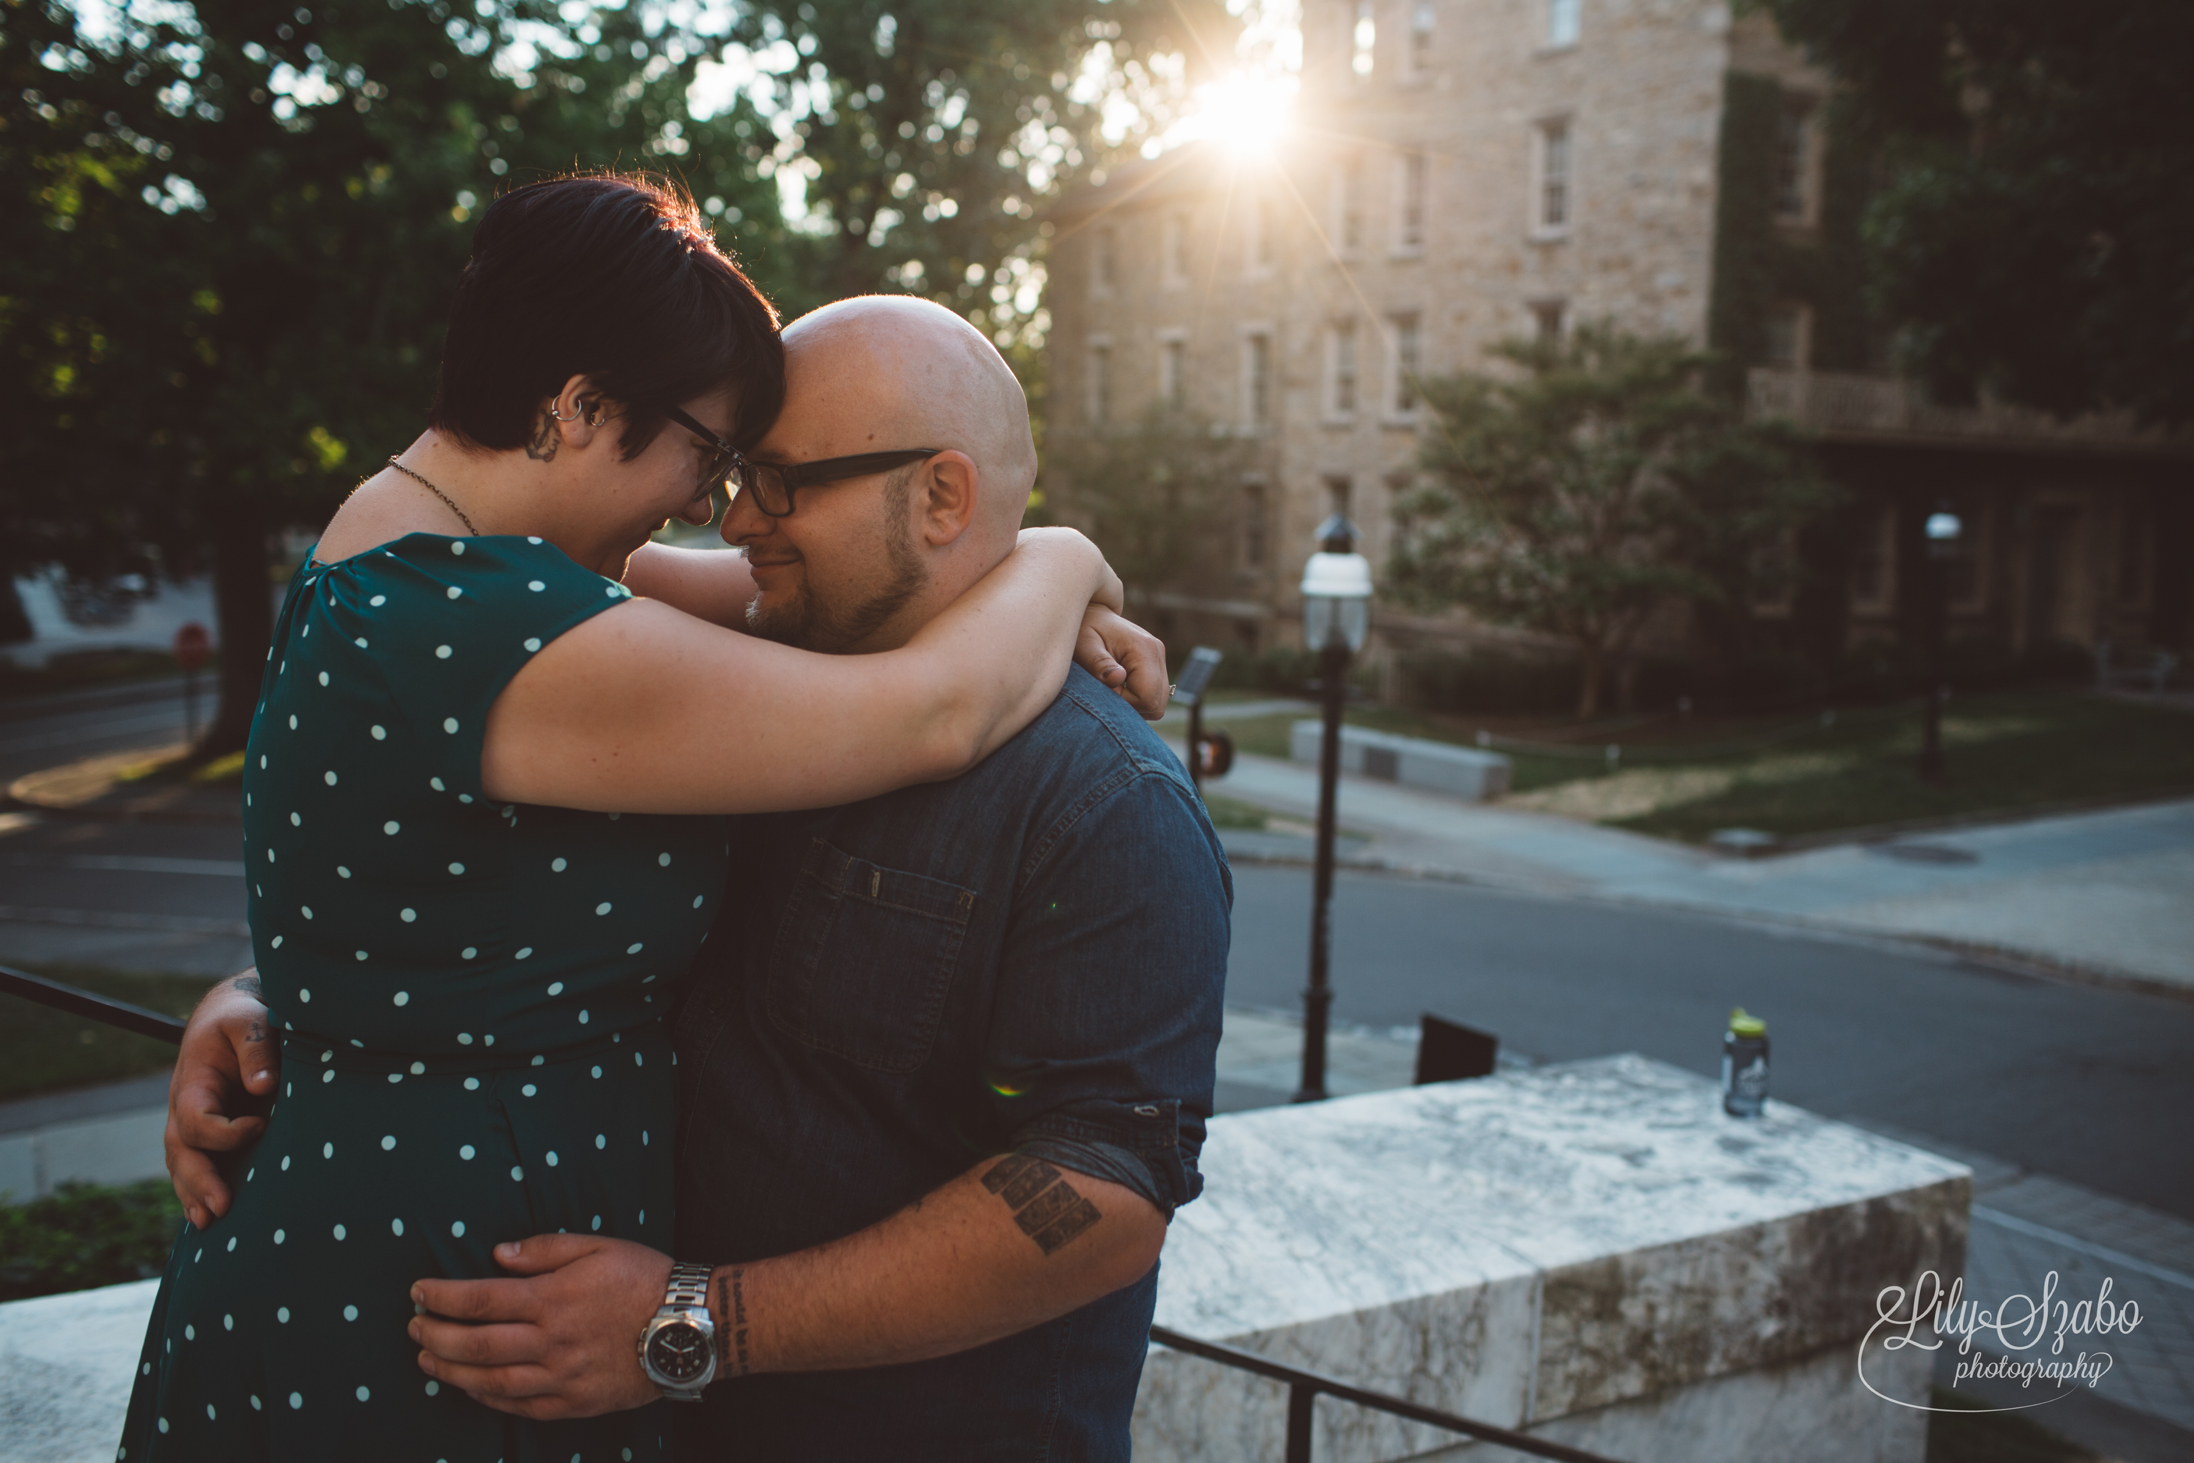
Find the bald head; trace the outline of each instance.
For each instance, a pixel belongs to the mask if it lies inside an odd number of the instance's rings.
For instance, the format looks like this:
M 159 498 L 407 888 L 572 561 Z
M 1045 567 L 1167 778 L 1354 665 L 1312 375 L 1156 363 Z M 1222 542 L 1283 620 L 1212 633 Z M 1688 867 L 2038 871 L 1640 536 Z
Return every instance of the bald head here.
M 910 296 L 861 296 L 829 304 L 799 319 L 784 330 L 788 400 L 823 409 L 836 422 L 859 429 L 843 438 L 845 453 L 924 446 L 963 452 L 974 461 L 981 477 L 977 532 L 1002 555 L 1021 520 L 1037 469 L 1025 392 L 992 343 L 967 320 L 942 306 Z

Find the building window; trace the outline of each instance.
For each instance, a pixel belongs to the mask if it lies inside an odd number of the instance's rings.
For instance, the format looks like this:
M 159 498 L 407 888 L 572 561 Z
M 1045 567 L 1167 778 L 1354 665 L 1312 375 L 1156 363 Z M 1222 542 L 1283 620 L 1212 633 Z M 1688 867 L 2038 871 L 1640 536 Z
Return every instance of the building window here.
M 1268 523 L 1266 485 L 1259 480 L 1243 483 L 1241 491 L 1240 567 L 1258 572 L 1265 568 L 1268 554 Z
M 1895 513 L 1885 505 L 1859 517 L 1853 549 L 1850 584 L 1852 609 L 1866 613 L 1880 613 L 1889 610 L 1894 590 L 1895 551 Z
M 1349 516 L 1352 504 L 1352 480 L 1344 476 L 1330 476 L 1323 479 L 1323 487 L 1327 497 L 1327 508 L 1329 516 L 1333 514 Z
M 1547 21 L 1545 45 L 1550 48 L 1565 48 L 1578 44 L 1581 26 L 1581 0 L 1545 0 Z
M 1092 293 L 1109 296 L 1116 282 L 1116 233 L 1111 227 L 1096 229 L 1092 234 L 1091 253 L 1091 281 Z
M 1566 233 L 1573 214 L 1571 187 L 1572 167 L 1571 127 L 1567 118 L 1540 123 L 1535 133 L 1533 229 L 1544 236 Z
M 1094 342 L 1089 346 L 1087 368 L 1087 416 L 1092 426 L 1102 426 L 1108 423 L 1111 417 L 1112 375 L 1112 353 L 1110 342 Z
M 1159 376 L 1159 397 L 1166 406 L 1178 408 L 1185 404 L 1187 391 L 1187 379 L 1185 355 L 1185 338 L 1178 332 L 1165 332 L 1160 335 Z
M 1780 222 L 1805 224 L 1812 218 L 1813 128 L 1809 107 L 1788 107 L 1780 114 L 1776 161 L 1775 214 Z
M 1328 404 L 1329 414 L 1336 417 L 1349 417 L 1357 410 L 1358 348 L 1357 329 L 1353 320 L 1333 324 L 1329 333 L 1329 373 Z
M 1418 0 L 1412 9 L 1409 42 L 1409 71 L 1412 76 L 1423 77 L 1430 71 L 1436 23 L 1436 11 L 1433 0 Z
M 1396 166 L 1396 209 L 1394 229 L 1394 248 L 1396 253 L 1416 253 L 1423 249 L 1425 228 L 1426 159 L 1422 151 L 1408 150 L 1398 155 Z
M 1963 529 L 1945 566 L 1945 592 L 1948 605 L 1954 611 L 1965 613 L 1976 612 L 1984 608 L 1986 595 L 1985 550 L 1991 525 L 1988 507 L 1963 500 L 1953 504 L 1963 521 Z
M 1162 234 L 1161 247 L 1163 280 L 1169 286 L 1184 286 L 1189 282 L 1188 253 L 1189 219 L 1185 213 L 1173 212 L 1165 215 L 1162 222 Z
M 1420 316 L 1413 312 L 1394 315 L 1391 320 L 1393 355 L 1389 404 L 1392 415 L 1404 417 L 1413 415 L 1417 407 L 1417 385 L 1421 372 L 1421 333 Z
M 1772 306 L 1766 315 L 1763 360 L 1764 365 L 1784 370 L 1802 370 L 1809 364 L 1810 311 L 1804 305 L 1787 303 Z
M 1566 311 L 1566 302 L 1559 300 L 1532 301 L 1530 307 L 1534 320 L 1535 339 L 1541 344 L 1554 344 L 1559 342 L 1563 334 Z
M 2153 516 L 2144 509 L 2128 506 L 2120 514 L 2116 583 L 2117 597 L 2120 604 L 2130 608 L 2145 608 L 2151 600 L 2153 577 L 2155 528 Z
M 1270 200 L 1262 196 L 1250 198 L 1245 214 L 1246 250 L 1246 267 L 1253 275 L 1271 272 L 1275 262 L 1275 244 Z
M 1345 155 L 1336 168 L 1333 181 L 1334 217 L 1333 233 L 1338 251 L 1345 256 L 1354 256 L 1362 250 L 1364 241 L 1363 160 L 1361 154 Z
M 1368 78 L 1374 71 L 1377 29 L 1374 0 L 1358 0 L 1355 9 L 1355 20 L 1351 31 L 1352 55 L 1352 71 L 1359 77 Z
M 1252 427 L 1261 427 L 1269 423 L 1272 417 L 1271 388 L 1271 343 L 1269 333 L 1257 332 L 1245 335 L 1243 343 L 1243 424 Z

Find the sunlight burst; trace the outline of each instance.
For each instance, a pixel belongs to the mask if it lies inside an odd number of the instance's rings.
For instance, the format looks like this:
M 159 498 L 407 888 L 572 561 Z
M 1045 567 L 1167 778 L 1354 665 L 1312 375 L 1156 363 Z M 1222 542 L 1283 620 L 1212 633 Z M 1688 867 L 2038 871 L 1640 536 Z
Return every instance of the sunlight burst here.
M 1299 83 L 1293 76 L 1235 70 L 1216 82 L 1196 88 L 1196 108 L 1167 133 L 1167 146 L 1208 139 L 1237 152 L 1270 151 L 1287 133 Z

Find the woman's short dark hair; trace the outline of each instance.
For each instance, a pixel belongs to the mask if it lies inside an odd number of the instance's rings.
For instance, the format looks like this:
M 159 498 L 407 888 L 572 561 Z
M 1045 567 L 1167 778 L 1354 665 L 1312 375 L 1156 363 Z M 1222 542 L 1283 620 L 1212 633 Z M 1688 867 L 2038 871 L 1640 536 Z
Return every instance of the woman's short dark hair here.
M 589 374 L 605 395 L 625 405 L 621 455 L 629 461 L 650 444 L 665 422 L 660 410 L 731 385 L 738 395 L 734 442 L 747 447 L 763 435 L 783 402 L 784 372 L 776 311 L 717 244 L 688 194 L 645 176 L 598 174 L 554 179 L 517 188 L 494 200 L 482 218 L 452 306 L 431 423 L 481 447 L 506 451 L 526 444 L 542 407 L 574 375 Z

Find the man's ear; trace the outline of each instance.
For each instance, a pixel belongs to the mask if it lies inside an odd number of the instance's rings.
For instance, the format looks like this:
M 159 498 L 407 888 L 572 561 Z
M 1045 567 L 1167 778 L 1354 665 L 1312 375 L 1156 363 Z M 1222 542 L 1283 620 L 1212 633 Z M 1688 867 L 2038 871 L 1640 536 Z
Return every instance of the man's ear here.
M 922 464 L 915 486 L 923 495 L 917 505 L 923 541 L 932 547 L 942 548 L 956 541 L 974 521 L 980 493 L 980 470 L 970 457 L 958 451 L 946 451 Z

